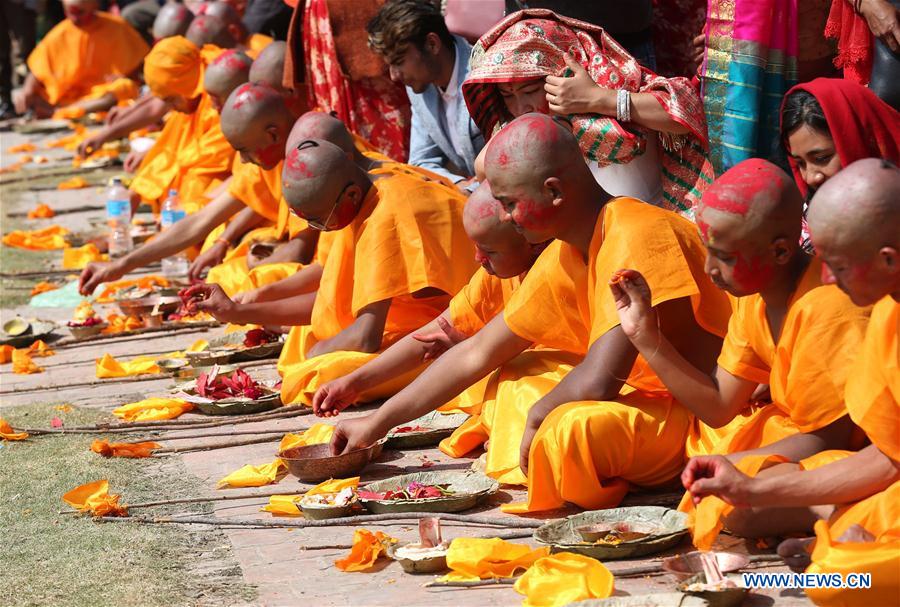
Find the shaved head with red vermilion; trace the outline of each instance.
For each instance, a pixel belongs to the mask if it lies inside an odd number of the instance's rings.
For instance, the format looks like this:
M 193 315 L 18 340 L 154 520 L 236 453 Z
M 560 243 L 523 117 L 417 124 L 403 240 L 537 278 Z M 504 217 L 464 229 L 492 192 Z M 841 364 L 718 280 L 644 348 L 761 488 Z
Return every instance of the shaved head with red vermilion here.
M 216 110 L 221 112 L 225 102 L 231 92 L 241 85 L 247 83 L 249 79 L 250 67 L 253 61 L 248 55 L 234 49 L 230 49 L 221 53 L 206 69 L 204 75 L 204 89 L 210 97 Z
M 493 196 L 489 183 L 485 180 L 469 197 L 464 208 L 463 223 L 465 231 L 475 245 L 477 262 L 490 274 L 503 278 L 510 278 L 528 271 L 544 246 L 532 245 L 518 232 L 512 224 L 501 220 L 502 206 Z
M 820 187 L 810 202 L 808 220 L 811 237 L 817 253 L 831 270 L 831 280 L 850 296 L 854 303 L 861 306 L 870 305 L 889 295 L 900 302 L 900 169 L 888 161 L 871 158 L 855 161 L 844 168 Z
M 172 3 L 167 3 L 161 7 L 154 21 L 152 29 L 152 33 L 154 40 L 158 41 L 168 37 L 185 35 L 194 17 L 193 13 L 182 4 Z
M 491 139 L 487 147 L 485 162 L 485 171 L 495 196 L 506 209 L 506 220 L 511 221 L 530 243 L 540 243 L 557 237 L 583 218 L 581 198 L 595 183 L 585 163 L 577 142 L 567 126 L 544 114 L 530 113 L 513 120 Z
M 372 186 L 372 180 L 340 147 L 326 141 L 309 139 L 298 142 L 297 146 L 288 151 L 282 173 L 283 196 L 293 212 L 306 220 L 324 225 L 327 230 L 339 230 L 350 224 L 359 212 L 366 194 Z
M 707 270 L 714 284 L 736 296 L 743 296 L 764 291 L 775 280 L 779 266 L 790 262 L 799 249 L 802 214 L 802 198 L 794 180 L 776 165 L 761 159 L 748 159 L 729 169 L 707 188 L 697 209 L 696 220 L 702 239 L 708 250 Z
M 293 115 L 279 92 L 267 85 L 248 83 L 240 86 L 231 93 L 226 101 L 221 114 L 221 125 L 222 131 L 228 141 L 241 155 L 242 161 L 256 164 L 266 170 L 271 170 L 283 160 L 286 140 L 294 120 Z
M 194 18 L 187 30 L 185 37 L 199 47 L 209 44 L 225 49 L 229 49 L 235 47 L 238 42 L 229 30 L 225 23 L 216 17 L 206 14 L 201 14 Z
M 319 111 L 310 111 L 301 115 L 294 125 L 287 139 L 287 148 L 293 148 L 301 141 L 309 139 L 314 139 L 327 141 L 339 147 L 351 156 L 355 156 L 356 148 L 353 138 L 343 122 L 327 113 Z

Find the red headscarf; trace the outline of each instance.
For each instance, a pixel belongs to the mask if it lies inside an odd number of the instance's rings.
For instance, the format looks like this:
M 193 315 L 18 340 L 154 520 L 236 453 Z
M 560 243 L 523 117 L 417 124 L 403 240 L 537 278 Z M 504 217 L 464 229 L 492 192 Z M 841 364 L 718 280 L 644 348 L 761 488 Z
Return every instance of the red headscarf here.
M 812 94 L 821 106 L 843 168 L 857 160 L 865 158 L 882 158 L 900 165 L 900 148 L 897 143 L 900 138 L 900 113 L 879 98 L 869 89 L 852 81 L 843 79 L 818 78 L 810 82 L 796 85 L 786 93 L 785 100 L 795 91 L 802 90 Z M 795 161 L 789 155 L 789 160 L 795 180 L 802 194 L 806 197 L 808 189 L 800 174 Z M 782 101 L 782 116 L 785 108 Z

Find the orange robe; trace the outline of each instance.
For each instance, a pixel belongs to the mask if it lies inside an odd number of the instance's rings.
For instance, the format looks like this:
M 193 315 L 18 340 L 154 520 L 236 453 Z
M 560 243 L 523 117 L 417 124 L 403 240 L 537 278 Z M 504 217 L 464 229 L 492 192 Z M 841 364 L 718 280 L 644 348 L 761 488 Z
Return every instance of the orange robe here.
M 821 259 L 812 259 L 788 302 L 788 307 L 777 342 L 773 339 L 766 316 L 766 306 L 759 294 L 737 298 L 718 363 L 719 367 L 741 379 L 770 386 L 772 404 L 751 406 L 724 428 L 713 429 L 696 419 L 687 443 L 687 457 L 714 453 L 726 454 L 759 448 L 795 434 L 819 430 L 845 415 L 844 388 L 849 369 L 856 358 L 868 324 L 870 309 L 857 307 L 836 285 L 821 285 Z
M 308 403 L 320 385 L 350 372 L 374 358 L 378 353 L 339 351 L 307 359 L 305 355 L 316 342 L 334 337 L 352 324 L 360 310 L 373 303 L 391 299 L 381 346 L 385 349 L 410 332 L 429 322 L 445 309 L 450 297 L 466 284 L 476 268 L 472 253 L 472 245 L 462 227 L 462 211 L 465 199 L 459 191 L 428 180 L 414 173 L 389 168 L 375 170 L 385 175 L 375 180 L 353 222 L 342 230 L 323 233 L 317 253 L 323 272 L 312 313 L 312 325 L 292 328 L 278 365 L 283 378 L 282 399 L 284 403 Z M 370 398 L 392 394 L 414 378 L 420 369 L 414 369 L 393 381 L 378 386 Z M 448 295 L 416 299 L 412 294 L 427 288 L 439 289 Z
M 55 26 L 41 41 L 29 56 L 27 62 L 29 70 L 43 85 L 47 101 L 53 106 L 66 106 L 86 97 L 95 98 L 109 92 L 116 94 L 117 100 L 137 97 L 137 86 L 129 87 L 116 79 L 130 75 L 138 69 L 149 48 L 142 38 L 125 20 L 104 12 L 97 12 L 93 21 L 84 27 L 78 27 L 67 18 Z M 129 95 L 120 99 L 120 95 Z
M 808 596 L 818 605 L 827 606 L 896 604 L 900 597 L 900 480 L 883 491 L 853 504 L 840 505 L 828 521 L 819 521 L 816 526 L 816 541 L 808 573 L 835 573 L 862 572 L 872 574 L 872 589 L 807 590 Z M 900 461 L 900 335 L 900 303 L 887 295 L 874 306 L 863 345 L 848 378 L 845 393 L 847 410 L 855 423 L 863 430 L 874 445 L 895 462 Z M 840 542 L 841 535 L 854 524 L 859 524 L 876 537 L 872 542 Z
M 578 249 L 560 241 L 553 242 L 541 255 L 503 312 L 508 328 L 521 337 L 544 346 L 583 355 L 597 339 L 620 323 L 607 280 L 619 268 L 634 268 L 643 274 L 652 290 L 654 306 L 680 298 L 690 298 L 697 323 L 712 334 L 724 336 L 731 307 L 725 294 L 713 285 L 704 273 L 705 251 L 694 224 L 675 214 L 628 197 L 611 200 L 600 213 L 590 245 L 587 264 Z M 693 418 L 686 409 L 674 400 L 640 355 L 616 401 L 571 402 L 553 410 L 534 437 L 530 452 L 528 476 L 528 504 L 505 508 L 514 512 L 547 510 L 561 507 L 567 500 L 589 510 L 616 506 L 627 492 L 629 483 L 649 487 L 669 481 L 678 474 L 684 464 L 684 442 Z
M 205 204 L 204 193 L 228 177 L 231 171 L 234 151 L 221 131 L 219 117 L 207 93 L 202 93 L 198 107 L 192 114 L 170 112 L 158 139 L 144 158 L 131 185 L 131 190 L 137 193 L 144 202 L 157 206 L 165 199 L 170 189 L 176 189 L 183 204 L 189 212 L 198 210 L 200 205 Z
M 259 33 L 252 33 L 245 42 L 246 52 L 248 55 L 255 59 L 261 51 L 274 41 L 272 37 Z
M 580 354 L 541 348 L 524 352 L 469 388 L 441 409 L 446 410 L 458 410 L 470 413 L 471 417 L 449 437 L 441 442 L 440 449 L 450 457 L 461 457 L 490 441 L 486 448 L 485 473 L 505 484 L 524 484 L 526 479 L 519 469 L 518 452 L 530 406 L 555 386 L 583 358 Z M 449 308 L 452 324 L 457 329 L 471 337 L 503 309 L 526 275 L 508 279 L 502 279 L 489 275 L 482 268 L 451 301 Z

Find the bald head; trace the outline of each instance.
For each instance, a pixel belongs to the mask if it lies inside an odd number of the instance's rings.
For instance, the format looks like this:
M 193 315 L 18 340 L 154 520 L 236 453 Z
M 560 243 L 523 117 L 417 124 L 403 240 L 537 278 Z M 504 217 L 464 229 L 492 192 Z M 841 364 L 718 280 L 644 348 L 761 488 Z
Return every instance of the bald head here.
M 295 147 L 300 141 L 311 139 L 324 140 L 337 146 L 350 156 L 355 155 L 356 149 L 353 138 L 343 122 L 327 113 L 318 111 L 311 111 L 302 115 L 295 123 L 287 139 L 287 148 Z
M 583 159 L 581 151 L 568 125 L 556 121 L 547 115 L 532 113 L 516 118 L 491 139 L 486 152 L 485 171 L 495 196 L 507 209 L 506 220 L 514 222 L 529 242 L 540 243 L 555 238 L 564 238 L 564 234 L 583 221 L 587 206 L 602 204 L 602 194 Z
M 66 18 L 70 20 L 75 26 L 86 26 L 94 20 L 99 4 L 98 0 L 63 0 L 63 7 Z
M 339 230 L 349 224 L 357 214 L 371 183 L 365 174 L 341 148 L 322 140 L 304 140 L 288 152 L 282 174 L 283 196 L 293 212 L 308 220 L 312 226 L 320 229 Z
M 464 208 L 463 221 L 465 231 L 474 244 L 476 260 L 489 274 L 504 278 L 510 278 L 521 274 L 530 268 L 542 248 L 531 244 L 514 228 L 513 224 L 501 220 L 502 206 L 493 196 L 489 183 L 485 180 L 469 197 Z
M 152 29 L 152 35 L 156 41 L 173 36 L 181 36 L 185 35 L 194 17 L 190 10 L 183 4 L 173 3 L 167 3 L 161 7 L 154 21 Z
M 250 73 L 250 81 L 255 82 L 264 83 L 284 93 L 283 82 L 284 65 L 287 48 L 286 42 L 282 41 L 274 41 L 269 44 L 262 50 L 254 61 Z
M 228 96 L 239 86 L 248 82 L 252 59 L 244 53 L 232 48 L 221 53 L 207 68 L 204 75 L 204 88 L 209 95 L 217 111 L 221 111 Z
M 225 24 L 229 26 L 236 25 L 244 28 L 242 21 L 242 14 L 231 3 L 219 0 L 206 4 L 203 14 L 215 17 L 220 20 Z
M 210 44 L 226 49 L 235 47 L 238 42 L 224 22 L 216 17 L 206 14 L 201 14 L 194 18 L 187 30 L 185 37 L 199 47 Z
M 697 222 L 707 242 L 714 244 L 716 238 L 747 239 L 768 242 L 777 237 L 782 237 L 799 240 L 802 216 L 802 198 L 793 179 L 780 168 L 770 162 L 760 159 L 748 159 L 734 166 L 718 178 L 706 190 L 697 211 Z
M 227 140 L 241 155 L 244 162 L 252 162 L 268 170 L 274 168 L 284 157 L 284 150 L 287 136 L 293 122 L 293 117 L 282 95 L 272 87 L 262 84 L 247 83 L 238 87 L 228 96 L 221 113 L 221 128 Z
M 850 164 L 828 180 L 819 188 L 811 201 L 807 217 L 813 243 L 818 253 L 831 269 L 838 285 L 859 305 L 870 305 L 888 294 L 900 301 L 900 169 L 888 162 L 878 159 L 863 159 Z

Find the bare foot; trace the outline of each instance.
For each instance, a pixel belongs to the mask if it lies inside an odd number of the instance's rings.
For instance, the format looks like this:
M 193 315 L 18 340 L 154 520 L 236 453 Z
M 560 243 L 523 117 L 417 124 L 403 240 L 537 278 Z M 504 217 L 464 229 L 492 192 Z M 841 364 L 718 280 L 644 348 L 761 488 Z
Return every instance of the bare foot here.
M 857 543 L 872 542 L 876 539 L 874 535 L 869 532 L 859 524 L 855 524 L 847 529 L 839 538 L 839 542 Z
M 777 548 L 777 552 L 793 572 L 804 572 L 811 562 L 810 551 L 811 544 L 816 539 L 812 537 L 804 538 L 790 538 L 781 542 Z

